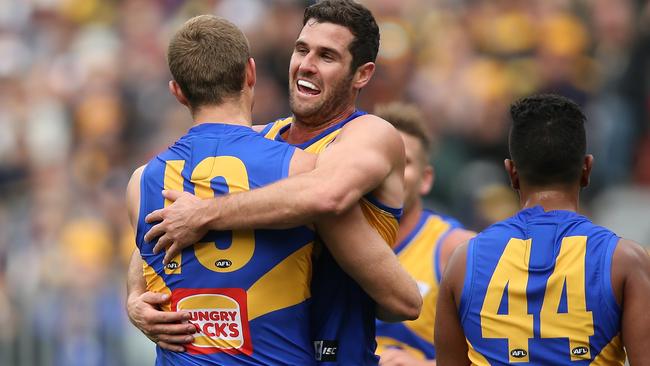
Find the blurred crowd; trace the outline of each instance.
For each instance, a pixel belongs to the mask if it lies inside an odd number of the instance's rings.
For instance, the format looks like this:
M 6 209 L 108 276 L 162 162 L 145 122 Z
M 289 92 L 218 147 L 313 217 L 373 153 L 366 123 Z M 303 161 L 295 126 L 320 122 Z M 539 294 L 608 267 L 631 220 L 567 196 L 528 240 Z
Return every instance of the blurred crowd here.
M 151 364 L 154 346 L 130 325 L 123 309 L 126 262 L 134 246 L 123 203 L 125 187 L 131 172 L 190 128 L 190 115 L 169 95 L 165 51 L 170 35 L 189 17 L 206 12 L 223 16 L 238 24 L 249 37 L 258 68 L 254 122 L 265 123 L 289 114 L 287 98 L 287 71 L 293 43 L 301 27 L 303 9 L 310 1 L 272 0 L 1 0 L 0 11 L 0 365 L 106 366 Z M 377 72 L 371 84 L 362 92 L 360 107 L 371 112 L 376 104 L 397 100 L 414 102 L 424 111 L 436 140 L 435 156 L 436 183 L 427 205 L 445 213 L 454 215 L 474 230 L 511 215 L 517 208 L 516 196 L 509 188 L 501 164 L 507 153 L 508 105 L 516 98 L 536 92 L 554 92 L 573 98 L 588 112 L 588 149 L 597 158 L 591 187 L 584 191 L 584 211 L 601 223 L 632 239 L 650 245 L 650 0 L 365 0 L 379 21 L 382 39 Z

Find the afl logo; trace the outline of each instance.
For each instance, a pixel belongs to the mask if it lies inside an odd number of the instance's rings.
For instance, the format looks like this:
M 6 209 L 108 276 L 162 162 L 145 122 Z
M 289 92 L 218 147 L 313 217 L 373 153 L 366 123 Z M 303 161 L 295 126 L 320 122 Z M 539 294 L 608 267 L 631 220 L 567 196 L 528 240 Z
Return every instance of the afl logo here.
M 179 268 L 179 266 L 178 262 L 174 261 L 171 261 L 171 262 L 167 264 L 166 268 L 172 270 Z
M 527 356 L 527 351 L 523 349 L 515 349 L 510 352 L 510 354 L 511 356 L 517 358 L 522 358 Z
M 581 356 L 587 354 L 589 350 L 588 349 L 588 348 L 584 346 L 580 346 L 572 349 L 571 353 L 575 356 Z
M 232 261 L 225 259 L 220 259 L 215 262 L 215 266 L 218 268 L 228 268 L 232 266 Z

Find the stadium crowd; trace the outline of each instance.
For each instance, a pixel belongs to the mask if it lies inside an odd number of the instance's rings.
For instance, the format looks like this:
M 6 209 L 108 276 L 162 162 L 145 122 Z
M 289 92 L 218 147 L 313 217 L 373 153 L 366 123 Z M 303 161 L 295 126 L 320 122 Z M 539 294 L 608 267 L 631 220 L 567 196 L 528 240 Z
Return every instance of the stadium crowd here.
M 0 3 L 0 217 L 0 365 L 37 365 L 94 366 L 151 364 L 154 345 L 129 324 L 124 311 L 124 273 L 134 243 L 124 207 L 124 191 L 130 172 L 182 135 L 191 126 L 191 120 L 169 93 L 166 85 L 170 77 L 165 60 L 166 45 L 172 32 L 191 16 L 210 12 L 230 19 L 247 33 L 258 67 L 254 121 L 264 123 L 287 112 L 287 66 L 307 1 L 277 0 L 128 0 L 5 0 Z M 650 1 L 636 0 L 469 1 L 457 0 L 365 0 L 381 24 L 381 44 L 376 76 L 361 95 L 361 107 L 371 111 L 375 104 L 398 100 L 414 102 L 422 109 L 436 138 L 436 183 L 427 205 L 460 218 L 470 229 L 478 230 L 517 211 L 516 197 L 509 187 L 501 163 L 507 155 L 507 106 L 516 98 L 536 92 L 554 92 L 573 98 L 587 111 L 588 151 L 597 157 L 591 187 L 585 191 L 585 212 L 620 235 L 650 244 Z

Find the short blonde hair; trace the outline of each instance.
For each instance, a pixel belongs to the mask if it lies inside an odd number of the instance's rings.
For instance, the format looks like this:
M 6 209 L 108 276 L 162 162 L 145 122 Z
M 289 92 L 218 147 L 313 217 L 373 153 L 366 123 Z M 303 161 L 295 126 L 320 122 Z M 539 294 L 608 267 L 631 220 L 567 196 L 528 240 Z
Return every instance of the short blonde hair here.
M 168 49 L 168 63 L 171 74 L 180 87 L 192 108 L 197 108 L 203 105 L 221 104 L 225 98 L 232 97 L 239 93 L 243 88 L 246 67 L 250 54 L 249 44 L 245 36 L 234 24 L 223 18 L 211 15 L 201 15 L 188 20 L 176 33 L 171 40 Z

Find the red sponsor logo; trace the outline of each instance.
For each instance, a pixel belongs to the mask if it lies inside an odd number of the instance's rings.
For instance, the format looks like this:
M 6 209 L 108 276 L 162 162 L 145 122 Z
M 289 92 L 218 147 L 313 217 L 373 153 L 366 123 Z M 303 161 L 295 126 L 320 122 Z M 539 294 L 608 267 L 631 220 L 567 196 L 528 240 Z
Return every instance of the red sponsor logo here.
M 182 310 L 190 312 L 190 323 L 194 325 L 196 329 L 193 342 L 185 347 L 189 352 L 196 354 L 207 354 L 220 352 L 251 355 L 253 350 L 251 341 L 247 316 L 247 300 L 246 293 L 243 289 L 230 288 L 226 289 L 176 289 L 172 291 L 172 311 Z

